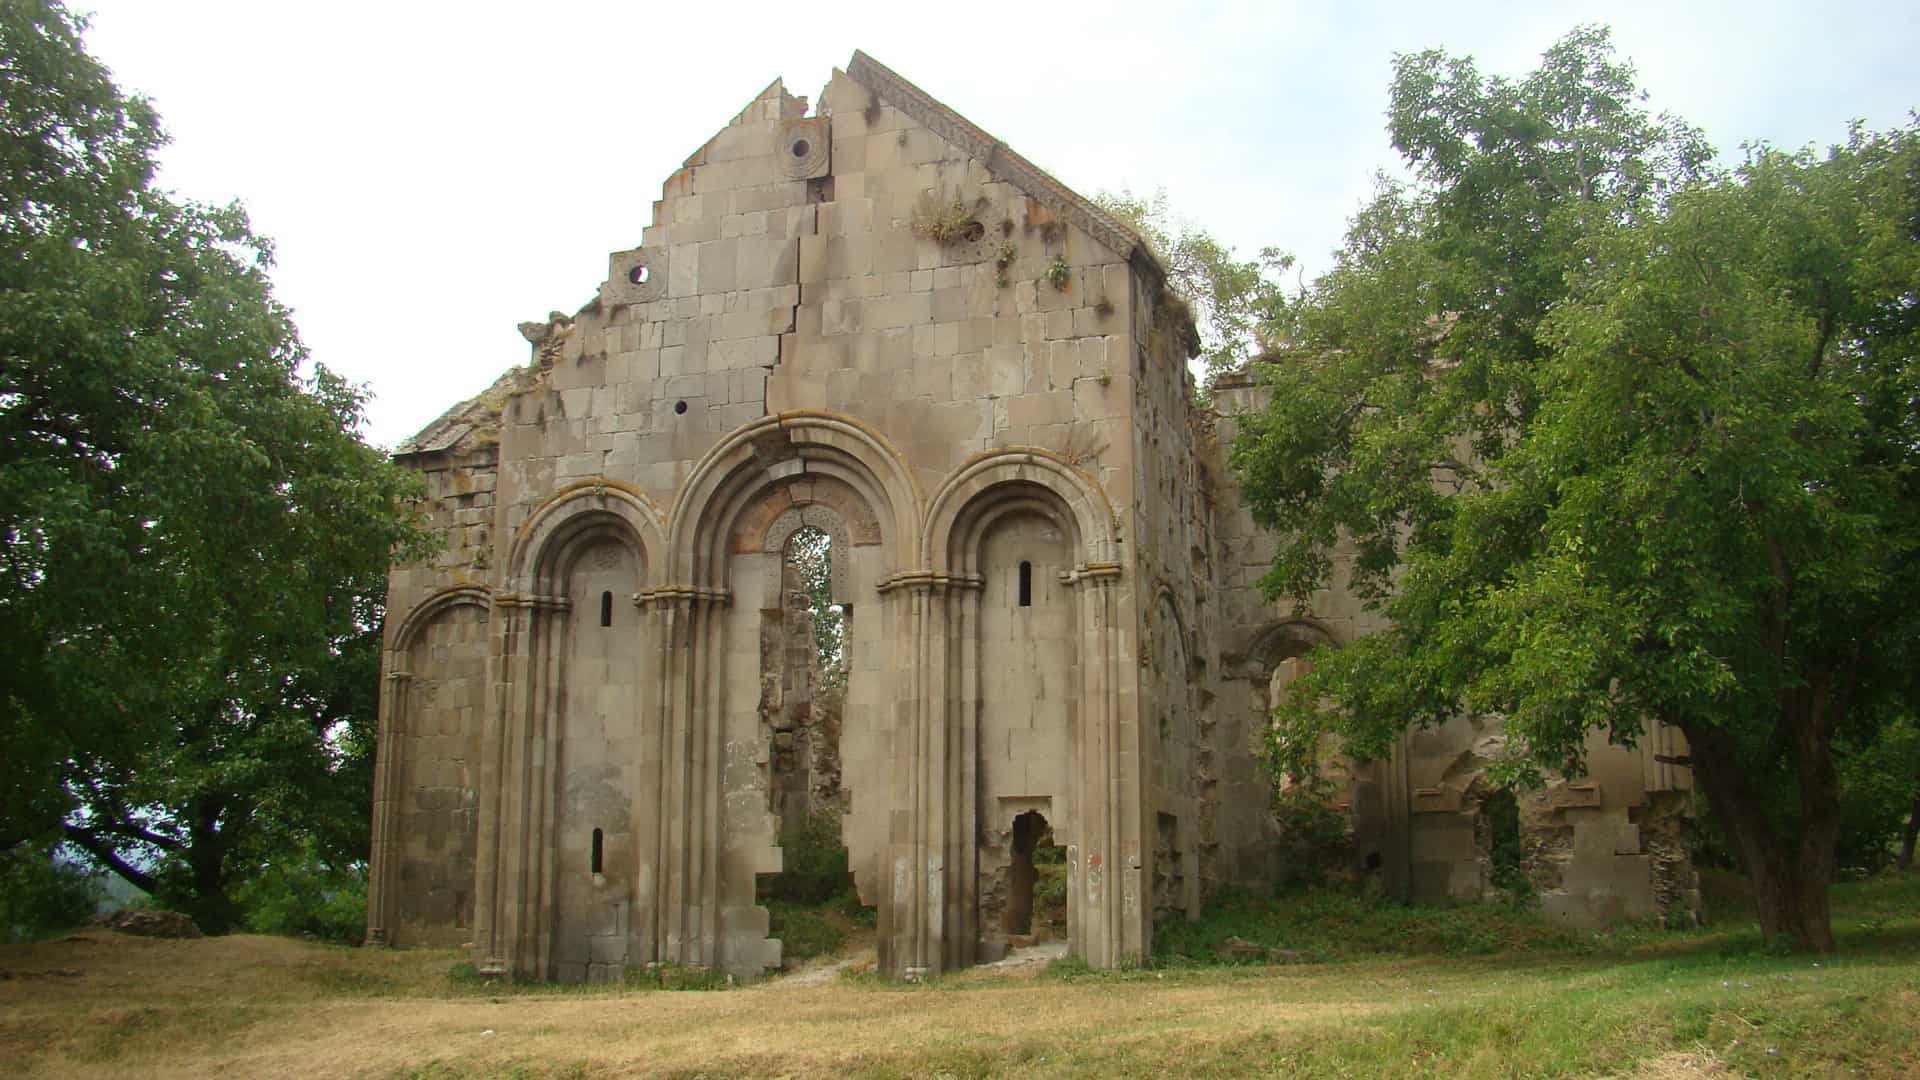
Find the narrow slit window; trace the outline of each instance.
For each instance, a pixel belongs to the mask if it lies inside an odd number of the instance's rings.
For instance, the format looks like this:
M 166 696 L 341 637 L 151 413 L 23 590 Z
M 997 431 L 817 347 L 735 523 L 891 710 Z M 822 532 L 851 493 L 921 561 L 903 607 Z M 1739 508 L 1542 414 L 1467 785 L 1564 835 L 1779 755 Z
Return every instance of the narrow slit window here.
M 600 614 L 600 626 L 605 627 L 611 626 L 613 597 L 611 591 L 605 591 L 601 597 Z
M 592 831 L 591 846 L 591 872 L 600 875 L 603 871 L 603 830 L 596 828 Z
M 1018 606 L 1023 607 L 1030 607 L 1032 599 L 1032 564 L 1027 561 L 1022 561 L 1019 566 L 1018 581 Z

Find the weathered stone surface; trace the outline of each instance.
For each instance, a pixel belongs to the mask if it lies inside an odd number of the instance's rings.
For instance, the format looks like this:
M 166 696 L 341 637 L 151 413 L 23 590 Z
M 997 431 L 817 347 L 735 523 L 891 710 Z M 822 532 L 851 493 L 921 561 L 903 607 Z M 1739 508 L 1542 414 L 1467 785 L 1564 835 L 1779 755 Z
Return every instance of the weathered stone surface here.
M 860 899 L 878 908 L 882 968 L 903 977 L 995 958 L 1030 927 L 1041 847 L 1065 853 L 1067 935 L 1074 953 L 1101 967 L 1148 954 L 1156 920 L 1193 917 L 1220 886 L 1277 881 L 1289 872 L 1259 752 L 1268 708 L 1311 649 L 1379 629 L 1378 617 L 1338 587 L 1302 611 L 1264 601 L 1256 584 L 1274 550 L 1225 480 L 1219 447 L 1259 392 L 1250 379 L 1216 386 L 1217 414 L 1195 407 L 1189 319 L 1168 303 L 1155 259 L 1124 226 L 872 59 L 858 53 L 811 110 L 776 80 L 666 181 L 638 248 L 621 247 L 586 307 L 522 324 L 530 359 L 399 449 L 425 479 L 442 555 L 391 570 L 369 907 L 370 941 L 473 947 L 481 970 L 597 982 L 652 963 L 698 964 L 750 976 L 781 962 L 756 882 L 786 866 L 783 830 L 823 812 L 837 818 Z M 1646 753 L 1599 746 L 1592 780 L 1565 784 L 1523 807 L 1528 868 L 1549 908 L 1574 921 L 1672 911 L 1694 895 L 1682 837 L 1687 776 Z M 1485 767 L 1499 741 L 1497 720 L 1463 720 L 1406 739 L 1386 761 L 1340 764 L 1352 878 L 1378 877 L 1397 896 L 1479 898 L 1491 888 Z M 845 615 L 845 680 L 816 670 L 811 602 L 796 590 L 785 545 L 803 527 L 831 538 L 830 598 Z M 936 230 L 928 208 L 960 216 Z

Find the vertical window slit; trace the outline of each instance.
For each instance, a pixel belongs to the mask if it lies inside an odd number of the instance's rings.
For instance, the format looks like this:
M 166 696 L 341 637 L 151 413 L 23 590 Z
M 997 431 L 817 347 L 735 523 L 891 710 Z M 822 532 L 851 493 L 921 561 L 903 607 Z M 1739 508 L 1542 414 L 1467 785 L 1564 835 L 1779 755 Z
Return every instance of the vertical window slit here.
M 603 870 L 603 830 L 596 828 L 592 831 L 591 844 L 591 873 L 596 874 L 601 874 Z
M 604 627 L 611 627 L 612 609 L 612 595 L 611 591 L 604 591 L 601 598 L 600 615 L 600 625 Z
M 1018 606 L 1023 607 L 1030 607 L 1032 598 L 1032 564 L 1027 561 L 1022 561 L 1019 566 L 1018 585 Z

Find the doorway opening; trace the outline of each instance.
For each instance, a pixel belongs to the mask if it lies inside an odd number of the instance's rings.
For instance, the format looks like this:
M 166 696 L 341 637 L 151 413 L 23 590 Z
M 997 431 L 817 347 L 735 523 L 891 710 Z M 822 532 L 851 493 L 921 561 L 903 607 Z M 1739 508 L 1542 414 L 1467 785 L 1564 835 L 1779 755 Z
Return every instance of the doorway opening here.
M 1025 811 L 1013 820 L 1007 898 L 1002 913 L 1002 930 L 1011 937 L 1030 936 L 1036 940 L 1067 937 L 1067 866 L 1065 849 L 1055 844 L 1051 826 L 1039 811 Z

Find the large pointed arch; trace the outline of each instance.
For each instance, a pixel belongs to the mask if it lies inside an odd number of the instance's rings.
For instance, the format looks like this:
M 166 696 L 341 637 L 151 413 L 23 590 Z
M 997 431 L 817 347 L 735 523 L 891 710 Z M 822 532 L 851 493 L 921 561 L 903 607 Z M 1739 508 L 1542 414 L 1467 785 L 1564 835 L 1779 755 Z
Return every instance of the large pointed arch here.
M 707 589 L 724 589 L 725 548 L 735 517 L 769 486 L 806 474 L 826 476 L 845 482 L 867 502 L 878 521 L 890 562 L 897 568 L 910 565 L 919 545 L 920 493 L 903 456 L 885 437 L 857 420 L 837 414 L 798 410 L 765 417 L 735 430 L 699 460 L 680 492 L 670 513 L 667 537 L 666 581 Z

